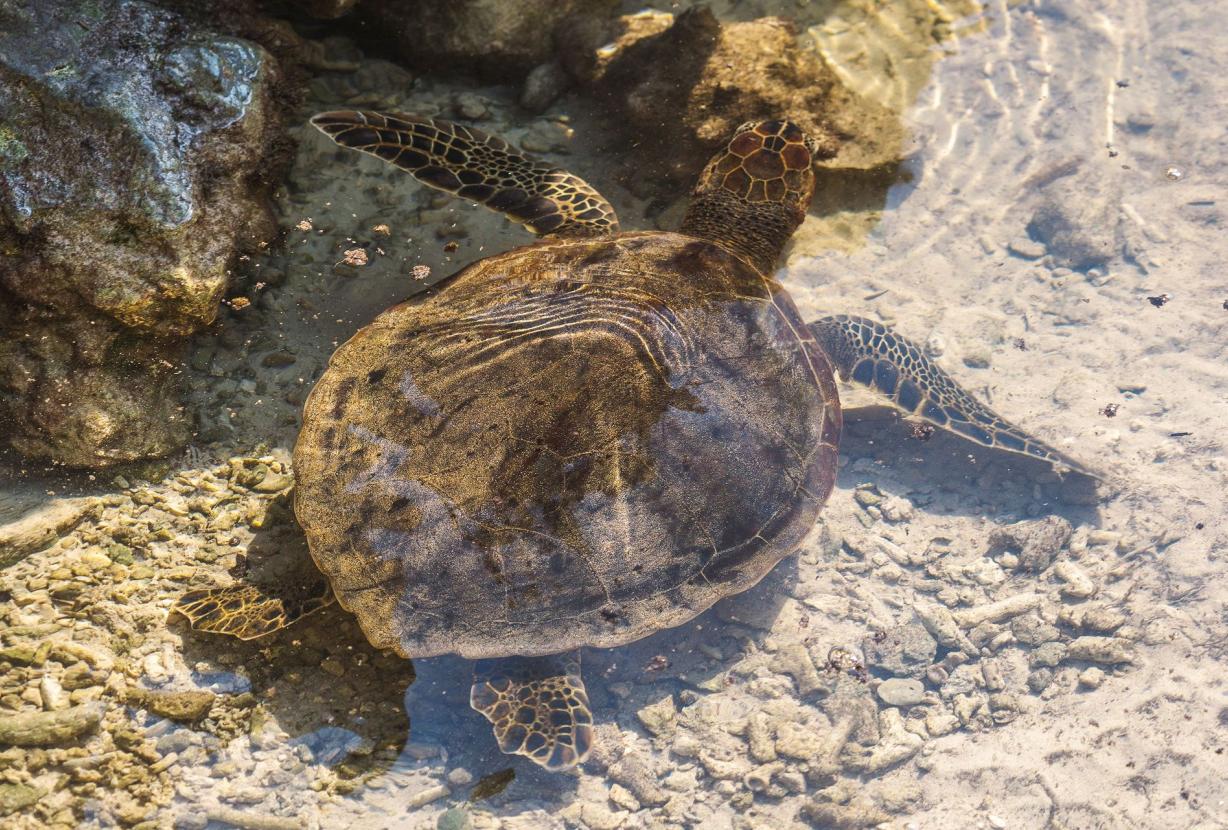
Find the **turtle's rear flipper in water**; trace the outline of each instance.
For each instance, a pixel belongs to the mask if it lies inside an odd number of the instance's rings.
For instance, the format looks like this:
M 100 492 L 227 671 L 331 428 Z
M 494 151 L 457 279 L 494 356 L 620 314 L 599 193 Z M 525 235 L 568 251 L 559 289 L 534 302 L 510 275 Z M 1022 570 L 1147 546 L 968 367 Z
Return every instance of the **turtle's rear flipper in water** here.
M 985 446 L 1033 457 L 1096 479 L 1102 478 L 1081 464 L 1008 422 L 971 396 L 915 344 L 878 322 L 854 316 L 838 315 L 821 319 L 809 324 L 809 328 L 843 380 L 875 389 L 888 397 L 895 406 L 930 423 Z
M 548 770 L 559 771 L 576 766 L 587 758 L 593 743 L 592 717 L 585 688 L 580 675 L 579 652 L 535 658 L 514 657 L 477 661 L 469 704 L 490 721 L 503 753 L 524 755 Z
M 281 590 L 249 584 L 242 584 L 221 588 L 190 591 L 179 597 L 172 609 L 187 618 L 191 627 L 195 630 L 232 636 L 242 640 L 251 640 L 270 634 L 287 626 L 307 615 L 333 604 L 334 597 L 326 579 L 302 588 Z
M 618 232 L 618 220 L 610 203 L 580 177 L 523 153 L 500 138 L 476 129 L 440 119 L 423 118 L 407 114 L 366 111 L 334 111 L 317 114 L 310 122 L 340 145 L 374 155 L 408 172 L 423 183 L 496 210 L 538 235 L 587 236 Z

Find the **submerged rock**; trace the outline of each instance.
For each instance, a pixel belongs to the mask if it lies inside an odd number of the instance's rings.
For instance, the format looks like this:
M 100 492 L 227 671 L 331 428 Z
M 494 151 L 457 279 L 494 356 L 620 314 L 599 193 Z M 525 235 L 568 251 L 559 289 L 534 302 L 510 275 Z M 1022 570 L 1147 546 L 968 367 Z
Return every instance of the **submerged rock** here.
M 26 712 L 0 717 L 0 746 L 46 746 L 70 742 L 97 729 L 103 715 L 104 707 L 102 703 L 93 703 L 55 711 Z
M 213 320 L 228 277 L 227 268 L 238 243 L 263 241 L 273 228 L 256 181 L 276 133 L 268 88 L 277 75 L 272 57 L 254 43 L 209 31 L 174 12 L 134 0 L 79 0 L 0 6 L 0 230 L 0 304 L 8 310 L 0 320 L 0 416 L 15 426 L 10 438 L 22 452 L 80 466 L 97 466 L 163 454 L 187 439 L 186 424 L 175 423 L 174 364 L 177 340 Z
M 690 181 L 717 148 L 743 121 L 788 116 L 822 143 L 825 155 L 836 158 L 832 165 L 867 169 L 896 161 L 904 132 L 896 114 L 848 89 L 814 51 L 800 49 L 792 25 L 776 17 L 721 24 L 707 7 L 696 7 L 676 16 L 652 11 L 626 17 L 610 28 L 590 19 L 569 21 L 561 38 L 561 59 L 569 72 L 607 107 L 609 114 L 635 148 L 638 181 Z M 657 169 L 643 170 L 645 160 L 652 160 Z
M 491 80 L 506 82 L 509 78 L 522 77 L 533 68 L 549 61 L 554 53 L 554 32 L 561 22 L 573 15 L 591 19 L 611 15 L 618 4 L 612 0 L 367 0 L 357 12 L 367 21 L 370 30 L 391 41 L 404 61 L 411 65 L 438 73 L 473 72 Z

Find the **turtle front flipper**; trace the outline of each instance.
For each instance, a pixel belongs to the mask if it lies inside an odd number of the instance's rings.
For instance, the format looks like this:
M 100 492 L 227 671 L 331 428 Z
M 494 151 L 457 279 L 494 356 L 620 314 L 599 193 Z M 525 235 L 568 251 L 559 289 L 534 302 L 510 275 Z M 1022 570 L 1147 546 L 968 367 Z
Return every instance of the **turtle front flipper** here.
M 499 137 L 441 119 L 428 119 L 404 114 L 367 111 L 334 111 L 316 114 L 310 122 L 340 145 L 376 156 L 408 172 L 425 184 L 484 205 L 501 213 L 539 235 L 587 236 L 618 232 L 618 220 L 610 203 L 580 177 L 524 154 Z
M 580 675 L 579 651 L 566 654 L 535 658 L 512 657 L 479 661 L 475 667 L 469 705 L 490 721 L 501 750 L 505 753 L 524 755 L 549 771 L 561 771 L 578 765 L 587 758 L 593 743 L 593 722 L 586 691 Z
M 187 618 L 192 629 L 231 636 L 243 640 L 252 640 L 272 633 L 286 627 L 307 615 L 334 603 L 334 596 L 326 580 L 322 580 L 301 590 L 281 590 L 245 584 L 221 588 L 190 591 L 179 597 L 172 609 Z
M 878 322 L 856 316 L 836 315 L 813 322 L 809 326 L 820 347 L 832 362 L 842 379 L 875 389 L 888 397 L 895 406 L 928 422 L 985 446 L 1037 458 L 1094 478 L 1100 478 L 1093 471 L 1008 422 L 971 396 L 915 344 Z

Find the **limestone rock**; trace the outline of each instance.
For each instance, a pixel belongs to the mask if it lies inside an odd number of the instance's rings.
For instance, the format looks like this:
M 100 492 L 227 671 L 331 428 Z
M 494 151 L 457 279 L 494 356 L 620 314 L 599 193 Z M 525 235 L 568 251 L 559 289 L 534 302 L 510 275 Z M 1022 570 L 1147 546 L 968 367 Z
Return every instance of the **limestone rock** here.
M 99 702 L 56 711 L 40 712 L 25 712 L 0 717 L 0 746 L 46 746 L 67 743 L 94 731 L 100 723 L 105 706 Z
M 1018 554 L 1018 568 L 1036 574 L 1049 567 L 1058 553 L 1069 543 L 1073 530 L 1069 522 L 1062 517 L 1052 516 L 1042 519 L 1019 522 L 996 530 L 990 535 L 987 555 L 994 556 L 1005 551 Z
M 862 647 L 865 654 L 867 667 L 877 672 L 895 676 L 919 678 L 924 675 L 926 669 L 934 660 L 937 650 L 937 642 L 922 623 L 914 622 L 894 627 L 864 640 Z
M 0 524 L 0 568 L 7 567 L 29 554 L 41 550 L 50 545 L 67 533 L 85 518 L 101 508 L 101 501 L 92 497 L 54 499 L 44 503 L 5 524 Z
M 904 134 L 899 118 L 884 106 L 851 92 L 815 52 L 800 48 L 791 24 L 776 17 L 722 24 L 706 7 L 695 7 L 676 16 L 652 11 L 625 17 L 608 27 L 583 19 L 565 26 L 560 45 L 563 64 L 599 101 L 608 102 L 611 121 L 634 146 L 639 181 L 690 182 L 711 155 L 740 123 L 757 118 L 775 118 L 786 114 L 822 143 L 834 166 L 868 169 L 896 161 Z
M 368 0 L 358 12 L 370 28 L 392 42 L 405 63 L 435 72 L 474 72 L 487 79 L 506 83 L 509 78 L 522 77 L 533 68 L 549 61 L 553 57 L 555 29 L 570 16 L 598 20 L 613 13 L 616 4 L 610 0 Z
M 279 76 L 274 59 L 255 43 L 216 32 L 173 11 L 135 0 L 69 0 L 60 3 L 6 4 L 0 12 L 0 166 L 0 419 L 15 426 L 8 436 L 22 452 L 80 466 L 99 466 L 165 453 L 187 439 L 187 424 L 176 420 L 176 396 L 171 378 L 178 339 L 213 320 L 228 277 L 227 268 L 239 245 L 269 239 L 273 228 L 257 173 L 267 174 L 272 143 L 279 132 L 269 88 Z

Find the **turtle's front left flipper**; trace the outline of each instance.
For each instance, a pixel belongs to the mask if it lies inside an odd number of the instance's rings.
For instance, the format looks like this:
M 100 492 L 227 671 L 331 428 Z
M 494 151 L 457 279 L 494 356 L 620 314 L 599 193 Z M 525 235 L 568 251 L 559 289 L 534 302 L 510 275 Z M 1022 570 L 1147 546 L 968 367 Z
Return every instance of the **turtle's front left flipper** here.
M 340 145 L 374 155 L 408 172 L 423 183 L 486 206 L 501 213 L 539 235 L 587 236 L 618 232 L 618 220 L 610 203 L 579 176 L 524 154 L 499 137 L 441 119 L 422 118 L 406 114 L 365 111 L 334 111 L 316 114 L 310 122 Z
M 1005 420 L 971 396 L 915 344 L 878 322 L 861 317 L 838 315 L 820 319 L 810 324 L 809 328 L 843 380 L 875 389 L 888 397 L 900 409 L 985 446 L 1029 456 L 1097 478 L 1097 474 Z
M 477 661 L 469 704 L 490 721 L 501 750 L 506 754 L 523 754 L 547 770 L 560 771 L 576 766 L 587 758 L 593 743 L 593 722 L 586 691 L 580 675 L 579 651 L 566 654 L 542 657 L 512 657 Z
M 190 591 L 179 597 L 172 609 L 187 618 L 191 628 L 195 630 L 232 636 L 242 640 L 256 639 L 286 627 L 305 616 L 334 603 L 334 596 L 326 580 L 322 579 L 308 586 L 291 586 L 284 589 L 268 588 L 251 584 L 240 584 L 227 587 Z

